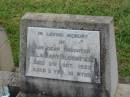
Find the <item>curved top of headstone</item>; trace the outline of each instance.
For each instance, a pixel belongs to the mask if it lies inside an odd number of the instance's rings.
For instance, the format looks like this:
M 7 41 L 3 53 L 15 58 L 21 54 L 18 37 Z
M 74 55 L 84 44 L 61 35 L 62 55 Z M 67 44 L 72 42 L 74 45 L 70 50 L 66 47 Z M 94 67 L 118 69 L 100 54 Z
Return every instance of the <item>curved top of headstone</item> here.
M 107 24 L 112 22 L 113 18 L 114 17 L 108 16 L 89 16 L 77 15 L 63 14 L 59 14 L 45 13 L 26 13 L 22 18 L 22 20 L 39 20 L 48 21 L 53 22 L 51 21 L 56 22 L 54 21 L 59 22 L 77 22 L 86 23 L 84 22 L 89 23 L 97 23 L 101 24 L 99 23 Z

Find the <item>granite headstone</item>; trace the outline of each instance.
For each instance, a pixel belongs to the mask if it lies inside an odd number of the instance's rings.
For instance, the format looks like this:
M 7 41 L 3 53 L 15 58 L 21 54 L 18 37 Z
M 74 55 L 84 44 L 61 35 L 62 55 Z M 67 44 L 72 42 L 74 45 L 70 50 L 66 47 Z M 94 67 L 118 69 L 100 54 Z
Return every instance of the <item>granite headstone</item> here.
M 59 14 L 37 13 L 27 13 L 22 17 L 21 21 L 20 38 L 20 57 L 21 79 L 21 89 L 26 93 L 44 94 L 48 95 L 52 97 L 114 97 L 117 89 L 118 84 L 118 80 L 117 61 L 116 54 L 115 39 L 113 23 L 113 17 L 97 16 L 87 16 L 75 15 Z

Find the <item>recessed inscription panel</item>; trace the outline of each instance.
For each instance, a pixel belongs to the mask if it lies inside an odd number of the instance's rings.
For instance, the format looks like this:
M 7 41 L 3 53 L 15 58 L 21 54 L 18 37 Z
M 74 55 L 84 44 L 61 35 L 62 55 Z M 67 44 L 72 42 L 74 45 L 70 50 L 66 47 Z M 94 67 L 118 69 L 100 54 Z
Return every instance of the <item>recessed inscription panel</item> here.
M 27 63 L 26 70 L 26 76 L 43 77 L 41 78 L 55 79 L 72 81 L 87 82 L 91 82 L 100 83 L 100 44 L 99 31 L 93 31 L 77 30 L 57 29 L 48 28 L 32 27 L 28 27 L 27 44 L 27 58 L 26 65 Z

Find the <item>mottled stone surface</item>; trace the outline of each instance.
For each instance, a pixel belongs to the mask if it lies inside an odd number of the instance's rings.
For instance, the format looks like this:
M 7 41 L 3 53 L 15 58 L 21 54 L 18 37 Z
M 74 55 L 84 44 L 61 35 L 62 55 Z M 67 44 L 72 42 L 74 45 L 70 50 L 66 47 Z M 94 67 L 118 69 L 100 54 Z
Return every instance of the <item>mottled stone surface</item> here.
M 4 71 L 0 71 L 0 84 L 2 84 L 4 80 L 4 84 L 8 84 L 10 86 L 15 87 L 19 87 L 19 74 L 17 73 Z M 115 97 L 130 97 L 130 84 L 119 84 L 117 92 Z M 40 93 L 39 96 L 36 96 L 36 94 L 28 94 L 30 96 L 26 96 L 28 95 L 26 93 L 20 92 L 19 92 L 17 96 L 17 97 L 34 97 L 32 96 L 36 97 L 51 97 L 49 96 L 42 96 L 44 95 L 40 96 Z M 15 92 L 14 90 L 13 93 Z
M 5 31 L 1 26 L 0 29 L 0 70 L 4 70 L 11 71 L 14 69 L 14 65 L 12 53 L 9 41 L 7 35 Z
M 130 97 L 130 84 L 119 84 L 119 88 L 118 89 L 115 97 Z M 20 92 L 17 97 L 28 97 L 30 96 L 26 96 L 25 93 Z M 41 96 L 44 97 L 49 97 L 47 96 Z M 37 97 L 36 95 L 35 97 Z M 31 97 L 32 97 L 32 96 L 31 95 Z
M 27 92 L 41 94 L 43 93 L 50 96 L 55 97 L 114 97 L 116 90 L 117 90 L 118 80 L 117 62 L 116 55 L 115 39 L 113 23 L 113 18 L 111 17 L 105 17 L 87 16 L 75 15 L 57 14 L 27 13 L 22 17 L 21 21 L 21 25 L 20 32 L 21 32 L 20 37 L 20 59 L 21 79 L 21 87 L 22 91 Z M 27 70 L 26 66 L 29 64 L 26 64 L 26 60 L 28 60 L 26 56 L 27 46 L 27 32 L 28 27 L 52 28 L 57 29 L 63 29 L 78 30 L 99 31 L 100 33 L 100 61 L 100 70 L 101 83 L 94 83 L 96 82 L 90 83 L 76 82 L 59 80 L 45 79 L 47 78 L 31 77 L 25 76 Z
M 34 27 L 30 27 L 28 28 L 27 47 L 27 63 L 27 67 L 26 76 L 42 77 L 43 78 L 54 79 L 70 81 L 85 82 L 93 83 L 92 82 L 100 83 L 100 44 L 99 31 L 92 31 L 76 30 L 58 29 L 46 28 Z

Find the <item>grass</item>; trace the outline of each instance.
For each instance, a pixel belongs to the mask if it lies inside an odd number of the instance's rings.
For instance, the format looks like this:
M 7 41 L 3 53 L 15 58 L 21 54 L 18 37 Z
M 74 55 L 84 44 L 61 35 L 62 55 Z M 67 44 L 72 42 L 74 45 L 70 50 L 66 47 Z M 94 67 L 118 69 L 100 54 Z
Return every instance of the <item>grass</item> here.
M 0 0 L 0 24 L 3 25 L 8 33 L 9 39 L 10 40 L 13 53 L 14 59 L 15 64 L 17 65 L 19 61 L 18 59 L 19 53 L 19 25 L 20 19 L 23 14 L 27 12 L 38 12 L 47 13 L 45 12 L 52 13 L 56 13 L 75 14 L 87 15 L 102 16 L 112 16 L 114 17 L 115 27 L 116 36 L 117 50 L 118 59 L 119 67 L 119 72 L 120 76 L 130 76 L 130 0 Z

